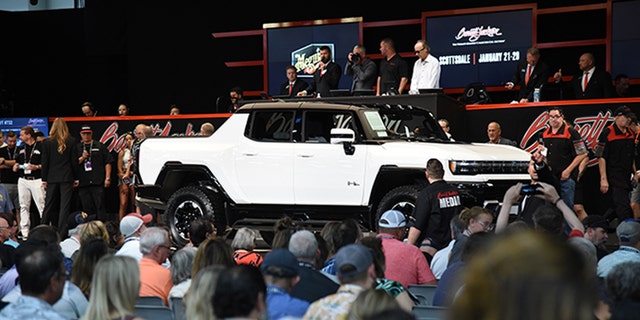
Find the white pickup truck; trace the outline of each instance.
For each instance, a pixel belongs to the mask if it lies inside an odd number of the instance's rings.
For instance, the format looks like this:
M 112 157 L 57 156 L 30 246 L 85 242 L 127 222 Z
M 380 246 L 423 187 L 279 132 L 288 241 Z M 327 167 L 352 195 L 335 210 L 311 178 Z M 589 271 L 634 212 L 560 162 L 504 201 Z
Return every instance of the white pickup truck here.
M 179 244 L 187 243 L 190 221 L 201 215 L 212 216 L 219 230 L 249 226 L 264 231 L 271 231 L 275 222 L 285 214 L 303 222 L 311 229 L 320 228 L 328 221 L 354 217 L 365 227 L 374 230 L 376 218 L 384 211 L 394 207 L 411 216 L 418 191 L 427 184 L 424 172 L 427 159 L 438 158 L 445 167 L 445 180 L 460 190 L 463 203 L 468 206 L 500 201 L 506 189 L 518 181 L 528 181 L 527 167 L 530 155 L 523 150 L 509 146 L 449 141 L 431 113 L 427 110 L 407 105 L 355 105 L 318 102 L 280 102 L 250 103 L 239 109 L 210 137 L 168 137 L 149 138 L 141 144 L 139 159 L 140 177 L 137 200 L 165 214 L 165 222 L 170 226 L 174 240 Z

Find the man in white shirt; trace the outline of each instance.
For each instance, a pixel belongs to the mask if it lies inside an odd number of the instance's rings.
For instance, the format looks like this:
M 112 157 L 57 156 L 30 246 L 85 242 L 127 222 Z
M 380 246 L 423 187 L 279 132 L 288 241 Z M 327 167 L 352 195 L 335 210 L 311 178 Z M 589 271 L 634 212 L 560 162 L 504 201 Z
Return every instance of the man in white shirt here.
M 418 40 L 414 46 L 415 53 L 418 57 L 414 64 L 412 77 L 411 78 L 409 94 L 419 94 L 419 89 L 426 89 L 439 88 L 440 86 L 439 82 L 440 78 L 441 68 L 438 59 L 430 54 L 430 48 L 425 40 Z
M 130 213 L 124 217 L 120 222 L 120 230 L 125 239 L 125 241 L 121 248 L 116 253 L 116 255 L 124 255 L 133 257 L 139 262 L 142 258 L 142 254 L 140 250 L 140 235 L 146 228 L 146 224 L 152 221 L 152 215 L 150 214 L 141 215 L 136 213 Z

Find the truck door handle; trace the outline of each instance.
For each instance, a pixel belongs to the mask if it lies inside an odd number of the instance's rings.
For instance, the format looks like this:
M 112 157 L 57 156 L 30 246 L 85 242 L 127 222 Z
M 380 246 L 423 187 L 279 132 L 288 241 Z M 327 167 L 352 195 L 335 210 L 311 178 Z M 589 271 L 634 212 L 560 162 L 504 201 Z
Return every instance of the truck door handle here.
M 315 155 L 311 154 L 299 154 L 298 157 L 305 158 L 311 158 Z
M 246 156 L 255 156 L 258 154 L 256 153 L 244 153 L 241 155 Z

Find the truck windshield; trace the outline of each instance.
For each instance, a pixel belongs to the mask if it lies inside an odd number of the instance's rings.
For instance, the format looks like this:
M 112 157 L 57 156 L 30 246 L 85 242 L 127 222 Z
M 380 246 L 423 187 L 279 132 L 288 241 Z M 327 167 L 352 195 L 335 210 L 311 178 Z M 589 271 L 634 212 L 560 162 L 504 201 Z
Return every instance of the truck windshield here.
M 369 111 L 365 112 L 365 116 L 374 134 L 376 139 L 396 139 L 426 141 L 449 141 L 434 117 L 429 111 L 411 106 L 387 106 L 383 107 L 378 107 L 378 111 Z

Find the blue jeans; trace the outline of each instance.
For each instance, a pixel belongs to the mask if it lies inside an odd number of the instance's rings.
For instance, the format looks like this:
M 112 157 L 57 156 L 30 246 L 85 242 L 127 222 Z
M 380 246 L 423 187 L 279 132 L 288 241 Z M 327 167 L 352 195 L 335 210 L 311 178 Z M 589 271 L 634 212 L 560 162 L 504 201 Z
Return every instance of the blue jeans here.
M 563 200 L 571 210 L 575 210 L 573 208 L 574 203 L 575 187 L 576 181 L 571 178 L 568 179 L 563 181 L 561 179 L 560 184 L 561 189 L 560 191 L 560 195 Z

